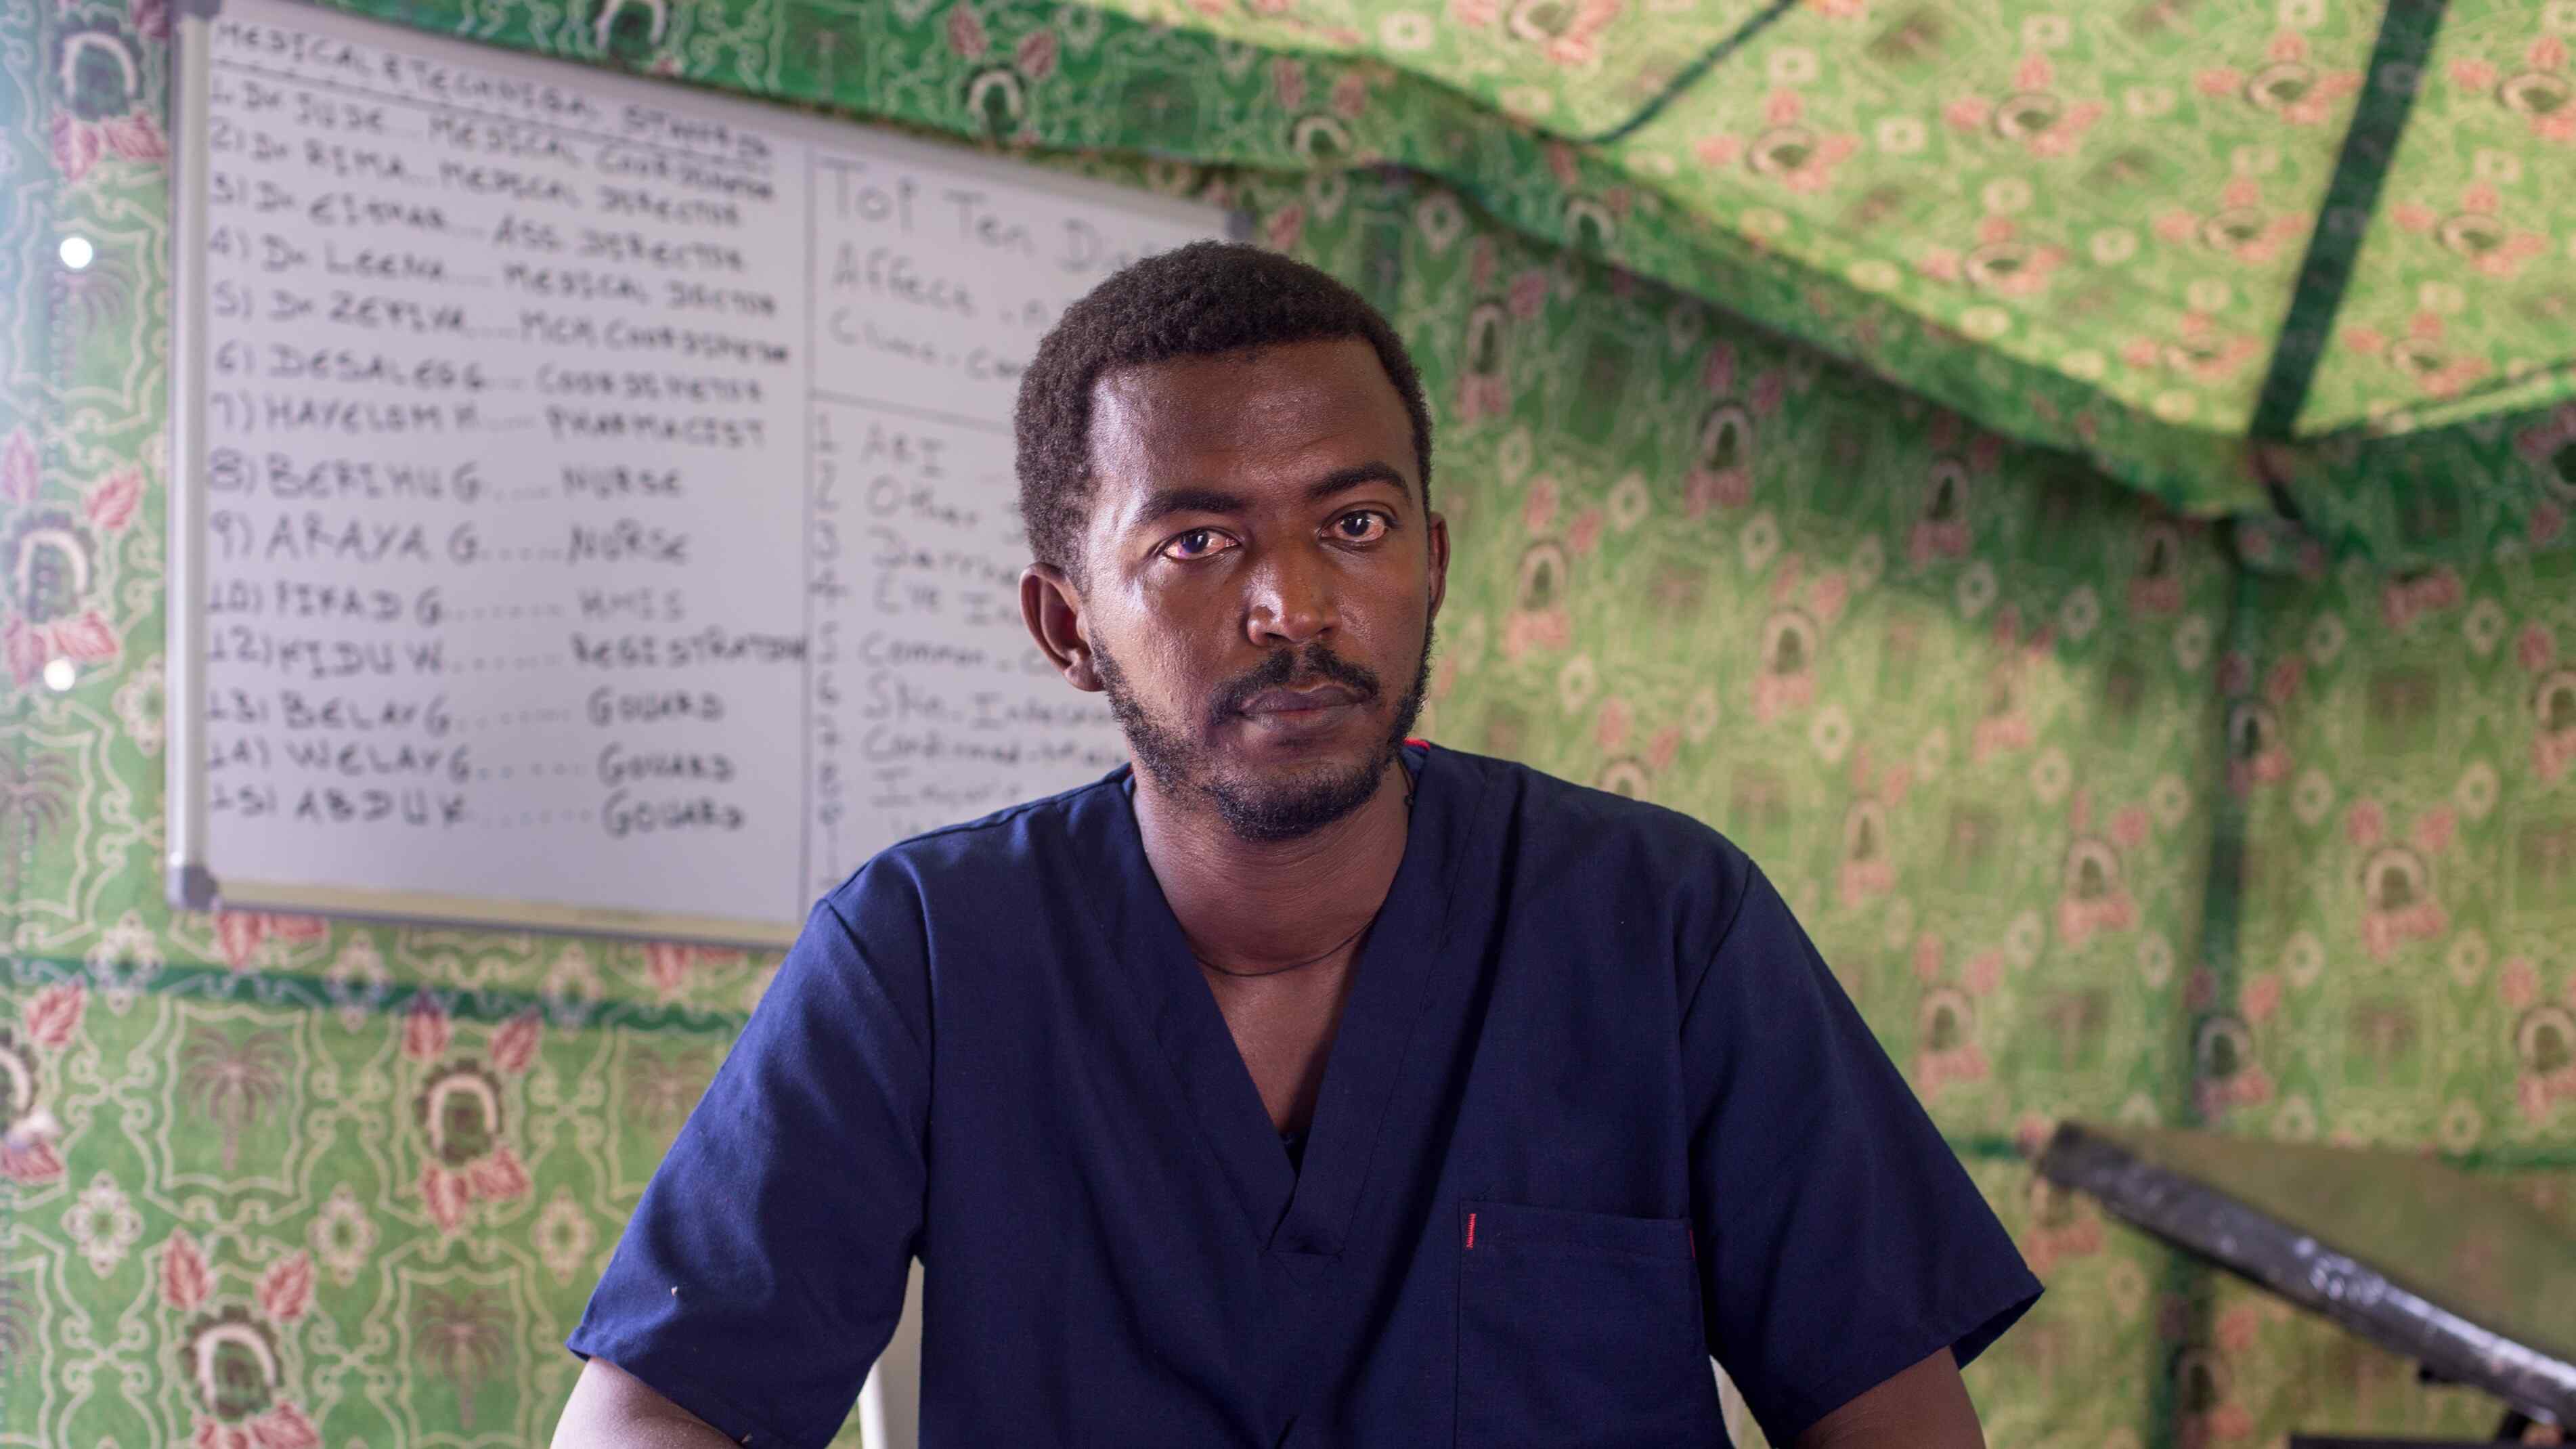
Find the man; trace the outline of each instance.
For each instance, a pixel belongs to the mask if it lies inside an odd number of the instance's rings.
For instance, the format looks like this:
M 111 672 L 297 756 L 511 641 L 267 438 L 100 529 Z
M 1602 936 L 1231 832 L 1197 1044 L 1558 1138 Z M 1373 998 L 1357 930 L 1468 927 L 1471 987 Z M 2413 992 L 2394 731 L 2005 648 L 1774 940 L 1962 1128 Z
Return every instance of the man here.
M 1725 1443 L 1708 1357 L 1724 1362 L 1776 1443 L 1955 1447 L 1983 1443 L 1956 1370 L 2026 1309 L 2038 1286 L 1771 886 L 1736 848 L 1688 817 L 1412 740 L 1449 554 L 1444 520 L 1429 508 L 1430 429 L 1415 368 L 1383 319 L 1317 270 L 1250 248 L 1200 243 L 1108 279 L 1043 342 L 1020 392 L 1017 461 L 1033 555 L 1021 600 L 1034 639 L 1074 688 L 1107 692 L 1135 761 L 1095 784 L 891 847 L 825 899 L 654 1180 L 569 1346 L 588 1359 L 557 1444 L 819 1444 L 831 1436 L 897 1319 L 911 1255 L 924 1263 L 921 1441 L 928 1446 L 1715 1446 Z

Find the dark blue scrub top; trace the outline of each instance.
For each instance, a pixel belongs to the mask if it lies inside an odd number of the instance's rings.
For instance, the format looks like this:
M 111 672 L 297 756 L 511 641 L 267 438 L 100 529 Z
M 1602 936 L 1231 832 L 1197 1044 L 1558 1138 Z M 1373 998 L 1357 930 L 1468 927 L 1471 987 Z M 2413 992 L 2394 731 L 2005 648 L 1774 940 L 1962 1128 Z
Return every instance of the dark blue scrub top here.
M 920 1441 L 925 1446 L 1711 1446 L 1726 1443 L 1707 1358 L 1723 1361 L 1775 1444 L 1945 1344 L 1969 1360 L 2030 1306 L 2039 1285 L 1774 889 L 1738 849 L 1695 820 L 1503 762 L 1412 744 L 1418 800 L 1398 874 L 1360 955 L 1298 1168 L 1292 1166 L 1145 857 L 1120 769 L 1096 784 L 890 847 L 822 901 L 651 1184 L 568 1346 L 610 1360 L 743 1443 L 824 1444 L 898 1320 L 911 1255 L 925 1264 Z

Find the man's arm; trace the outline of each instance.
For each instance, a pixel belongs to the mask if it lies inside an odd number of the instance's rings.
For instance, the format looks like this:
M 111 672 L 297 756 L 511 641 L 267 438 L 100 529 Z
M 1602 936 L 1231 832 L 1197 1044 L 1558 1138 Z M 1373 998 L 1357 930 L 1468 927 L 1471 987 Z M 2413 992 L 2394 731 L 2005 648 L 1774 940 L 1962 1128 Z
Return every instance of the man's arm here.
M 595 1356 L 588 1361 L 555 1428 L 551 1449 L 735 1449 L 733 1440 L 606 1359 Z
M 1949 1348 L 1945 1348 L 1891 1377 L 1825 1417 L 1797 1437 L 1794 1449 L 1879 1449 L 1883 1446 L 1902 1446 L 1906 1449 L 1986 1449 L 1982 1430 Z
M 1955 1376 L 2040 1294 L 2008 1234 L 1769 881 L 1737 856 L 1740 900 L 1703 970 L 1683 984 L 1682 1057 L 1691 1134 L 1691 1195 L 1707 1342 L 1775 1443 L 1978 1445 L 1977 1430 Z M 1882 1395 L 1904 1406 L 1896 1436 L 1840 1433 L 1842 1423 L 1873 1420 Z M 1916 1385 L 1950 1395 L 1916 1401 Z M 1808 1429 L 1835 1429 L 1810 1441 Z
M 927 951 L 921 936 L 922 910 L 900 868 L 879 860 L 818 907 L 645 1190 L 567 1346 L 584 1358 L 623 1370 L 586 1369 L 578 1385 L 583 1425 L 595 1386 L 636 1378 L 737 1441 L 821 1444 L 843 1423 L 872 1363 L 899 1321 L 925 1203 L 929 1084 Z

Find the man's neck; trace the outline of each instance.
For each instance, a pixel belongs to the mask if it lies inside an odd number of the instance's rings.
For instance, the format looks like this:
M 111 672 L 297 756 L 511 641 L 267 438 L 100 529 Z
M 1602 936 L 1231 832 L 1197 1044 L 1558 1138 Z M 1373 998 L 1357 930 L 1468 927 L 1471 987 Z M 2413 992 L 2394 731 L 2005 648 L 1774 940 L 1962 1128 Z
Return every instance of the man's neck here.
M 1135 778 L 1134 804 L 1145 854 L 1196 956 L 1220 970 L 1243 973 L 1283 967 L 1315 958 L 1361 930 L 1381 908 L 1403 857 L 1410 825 L 1405 766 L 1391 760 L 1374 795 L 1355 811 L 1301 838 L 1278 842 L 1246 842 L 1200 801 L 1174 801 L 1140 771 Z

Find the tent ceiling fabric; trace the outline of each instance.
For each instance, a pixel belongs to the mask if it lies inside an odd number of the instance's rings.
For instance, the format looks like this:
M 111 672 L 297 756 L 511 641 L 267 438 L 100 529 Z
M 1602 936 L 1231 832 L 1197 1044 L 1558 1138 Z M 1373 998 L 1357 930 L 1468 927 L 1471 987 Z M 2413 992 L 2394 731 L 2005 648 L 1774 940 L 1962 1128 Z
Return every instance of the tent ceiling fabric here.
M 1800 3 L 1794 0 L 1460 0 L 1404 5 L 1363 0 L 1251 0 L 1171 4 L 1144 0 L 1109 0 L 1103 7 L 1143 20 L 1192 29 L 1277 51 L 1341 57 L 1374 56 L 1550 133 L 1590 141 L 1619 132 L 1677 89 L 1689 89 L 1704 74 L 1710 57 L 1726 53 Z
M 2534 406 L 2576 392 L 2576 123 L 2576 3 L 2491 0 L 2447 8 L 2421 88 L 2364 242 L 2327 359 L 2301 421 L 2301 432 L 2316 433 L 2361 423 L 2387 409 L 2417 409 L 2420 422 Z
M 1403 144 L 1362 104 L 1452 132 L 1471 112 L 1502 113 L 1534 143 L 1556 205 L 1496 207 L 1521 225 L 1555 212 L 1554 236 L 1854 359 L 2003 431 L 2088 453 L 2114 474 L 2194 513 L 2264 508 L 2263 472 L 2299 472 L 2295 456 L 2258 470 L 2247 440 L 2404 431 L 2545 405 L 2576 387 L 2576 0 L 2269 0 L 2126 0 L 2085 6 L 1996 0 L 1102 0 L 1116 16 L 1307 64 L 1281 71 L 1283 108 L 1347 113 L 1354 157 L 1419 164 L 1486 200 L 1533 182 L 1497 174 L 1493 146 Z M 1369 92 L 1359 105 L 1316 68 L 1341 67 Z
M 1226 187 L 1193 166 L 1303 174 L 1307 199 L 1260 220 L 1274 246 L 1340 206 L 1349 167 L 1393 166 L 1436 179 L 1402 222 L 1434 238 L 1459 230 L 1456 196 L 1532 237 L 1688 293 L 1865 368 L 1997 432 L 2059 449 L 2189 515 L 2288 515 L 2330 549 L 2393 556 L 2414 550 L 2368 490 L 2405 490 L 2412 476 L 2354 467 L 2436 455 L 2465 428 L 2482 460 L 2509 433 L 2512 455 L 2456 483 L 2510 511 L 2575 504 L 2576 424 L 2576 0 L 2114 0 L 2053 8 L 2023 0 L 320 0 L 420 27 L 912 125 L 1079 167 L 1088 152 L 1146 157 L 1153 184 L 1213 197 Z

